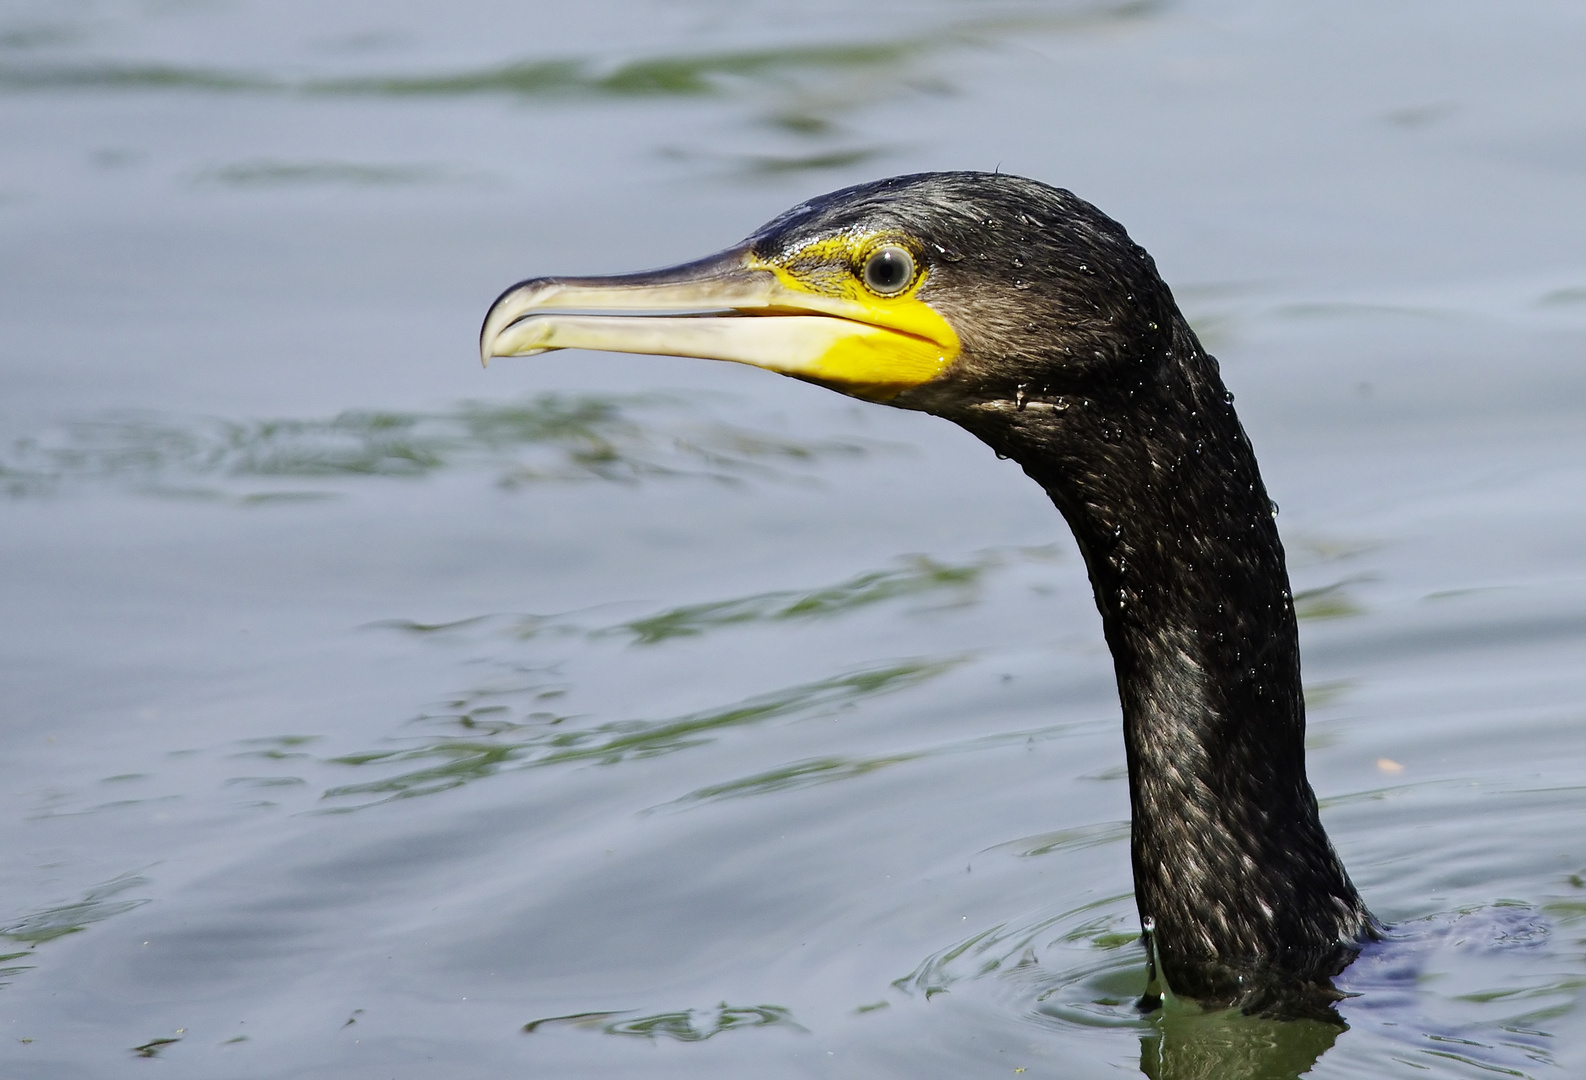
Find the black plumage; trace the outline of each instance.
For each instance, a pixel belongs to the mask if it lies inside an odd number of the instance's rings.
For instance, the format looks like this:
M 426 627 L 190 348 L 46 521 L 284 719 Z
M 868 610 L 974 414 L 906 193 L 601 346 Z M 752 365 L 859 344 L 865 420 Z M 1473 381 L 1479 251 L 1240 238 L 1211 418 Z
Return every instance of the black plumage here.
M 918 239 L 931 272 L 919 296 L 947 316 L 963 343 L 962 355 L 945 376 L 893 398 L 892 405 L 932 412 L 966 428 L 1041 484 L 1070 525 L 1085 561 L 1114 661 L 1123 709 L 1133 820 L 1131 848 L 1139 914 L 1151 923 L 1166 983 L 1187 997 L 1262 1002 L 1290 982 L 1315 983 L 1342 969 L 1373 925 L 1322 828 L 1304 766 L 1304 714 L 1296 620 L 1274 509 L 1214 358 L 1204 351 L 1148 255 L 1117 223 L 1070 193 L 1010 175 L 951 173 L 902 177 L 834 193 L 774 220 L 751 241 L 756 250 L 799 245 L 808 235 L 883 224 Z

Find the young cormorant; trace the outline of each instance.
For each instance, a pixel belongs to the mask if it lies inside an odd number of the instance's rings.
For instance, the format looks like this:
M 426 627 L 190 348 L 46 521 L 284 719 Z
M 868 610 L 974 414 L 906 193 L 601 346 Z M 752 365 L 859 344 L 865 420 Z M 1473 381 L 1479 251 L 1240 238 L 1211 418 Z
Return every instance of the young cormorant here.
M 950 171 L 903 176 L 852 187 L 797 205 L 727 252 L 667 270 L 603 278 L 538 278 L 510 287 L 489 310 L 480 339 L 483 359 L 569 347 L 732 360 L 816 382 L 848 395 L 939 415 L 964 427 L 1039 482 L 1071 526 L 1088 570 L 1120 689 L 1131 796 L 1134 893 L 1151 957 L 1168 989 L 1191 999 L 1277 1013 L 1325 1009 L 1330 983 L 1377 929 L 1324 832 L 1304 765 L 1304 714 L 1295 613 L 1273 508 L 1214 358 L 1201 347 L 1147 253 L 1113 220 L 1067 191 L 1010 175 Z

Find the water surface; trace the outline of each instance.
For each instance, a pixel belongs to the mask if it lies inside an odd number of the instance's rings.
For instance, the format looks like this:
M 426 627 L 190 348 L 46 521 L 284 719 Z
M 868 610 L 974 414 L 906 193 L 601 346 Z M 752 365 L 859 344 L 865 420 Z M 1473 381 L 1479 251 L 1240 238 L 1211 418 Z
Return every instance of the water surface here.
M 921 4 L 447 4 L 83 3 L 0 10 L 0 635 L 0 1039 L 7 1077 L 255 1077 L 738 1076 L 1567 1077 L 1586 1069 L 1586 738 L 1586 113 L 1586 21 L 1575 5 L 930 2 Z M 488 301 L 519 277 L 660 266 L 721 248 L 804 196 L 891 172 L 998 167 L 1069 187 L 1118 217 L 1153 253 L 1232 387 L 1277 501 L 1302 617 L 1312 776 L 1330 833 L 1372 908 L 1404 938 L 1346 973 L 1345 1030 L 1131 1006 L 1144 984 L 1127 857 L 1128 804 L 1112 669 L 1074 544 L 1040 490 L 957 428 L 726 364 L 568 353 L 478 368 L 472 344 Z

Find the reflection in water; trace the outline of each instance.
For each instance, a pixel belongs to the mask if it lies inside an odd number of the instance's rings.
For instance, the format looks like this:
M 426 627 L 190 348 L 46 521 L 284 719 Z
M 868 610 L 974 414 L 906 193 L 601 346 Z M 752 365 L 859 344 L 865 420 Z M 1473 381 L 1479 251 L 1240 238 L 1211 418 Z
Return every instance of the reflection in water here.
M 550 711 L 569 687 L 537 680 L 534 670 L 506 662 L 513 683 L 475 689 L 452 698 L 443 712 L 421 716 L 420 723 L 441 725 L 445 733 L 407 748 L 353 753 L 330 759 L 334 764 L 359 766 L 422 763 L 422 767 L 362 783 L 332 786 L 326 798 L 368 795 L 402 798 L 435 793 L 510 769 L 570 762 L 606 764 L 659 755 L 706 742 L 708 733 L 784 716 L 825 710 L 930 680 L 963 662 L 956 658 L 886 664 L 761 695 L 730 706 L 660 721 L 618 721 L 579 727 L 578 718 Z M 947 563 L 922 556 L 907 557 L 894 567 L 862 573 L 836 584 L 812 589 L 777 590 L 724 600 L 684 605 L 608 625 L 589 627 L 568 618 L 526 615 L 481 616 L 438 624 L 393 619 L 376 625 L 430 638 L 517 642 L 546 637 L 577 638 L 593 644 L 616 637 L 644 647 L 734 627 L 839 618 L 880 605 L 911 600 L 932 601 L 931 610 L 966 605 L 987 573 L 1005 565 L 1011 555 L 1044 562 L 1053 555 L 1045 547 L 1009 552 L 986 552 L 965 563 Z M 772 770 L 696 789 L 667 805 L 677 806 L 786 790 L 862 776 L 887 766 L 926 757 L 1051 738 L 1069 729 L 1059 726 L 972 739 L 920 750 L 869 757 L 826 757 L 789 763 Z M 256 754 L 284 753 L 274 745 Z
M 775 1026 L 799 1032 L 806 1030 L 794 1022 L 789 1009 L 772 1005 L 733 1007 L 724 1002 L 715 1010 L 689 1010 L 645 1016 L 609 1024 L 602 1028 L 605 1033 L 650 1038 L 663 1037 L 685 1042 L 699 1042 L 730 1030 Z
M 920 555 L 908 559 L 898 568 L 866 572 L 833 586 L 811 590 L 779 590 L 736 599 L 683 606 L 611 627 L 605 633 L 629 633 L 637 644 L 652 644 L 674 637 L 699 635 L 707 630 L 743 623 L 801 620 L 841 615 L 882 602 L 940 592 L 966 594 L 999 560 L 995 554 L 987 554 L 968 564 L 948 565 Z
M 148 898 L 113 899 L 128 890 L 148 884 L 148 878 L 135 874 L 125 874 L 89 889 L 80 901 L 48 908 L 26 915 L 0 926 L 0 948 L 5 942 L 27 946 L 25 950 L 0 953 L 0 986 L 8 985 L 10 977 L 32 969 L 33 964 L 17 964 L 18 960 L 29 957 L 36 946 L 85 930 L 91 925 L 148 904 Z
M 977 933 L 927 958 L 911 973 L 892 982 L 894 989 L 931 998 L 961 981 L 993 976 L 1010 981 L 1031 999 L 1036 1016 L 1093 1026 L 1127 1026 L 1140 1022 L 1135 1007 L 1146 985 L 1145 964 L 1130 893 L 1105 897 L 1029 923 L 999 924 Z M 1088 829 L 1074 842 L 1077 847 L 1093 846 L 1095 835 Z
M 24 951 L 0 953 L 0 986 L 8 985 L 11 977 L 32 969 L 32 964 L 19 964 L 15 962 L 28 956 L 28 952 Z
M 910 661 L 860 670 L 750 698 L 730 706 L 659 720 L 612 721 L 578 729 L 572 717 L 550 715 L 518 722 L 501 717 L 480 716 L 478 709 L 450 719 L 469 733 L 428 739 L 409 749 L 355 753 L 331 759 L 333 763 L 353 766 L 421 764 L 376 780 L 333 787 L 325 792 L 325 799 L 379 795 L 377 802 L 433 794 L 511 769 L 563 764 L 609 765 L 671 753 L 709 743 L 717 732 L 780 718 L 827 711 L 880 694 L 915 686 L 950 670 L 959 659 Z
M 895 39 L 864 42 L 799 43 L 761 48 L 663 54 L 608 64 L 585 58 L 563 57 L 526 60 L 452 73 L 329 77 L 156 63 L 106 61 L 83 63 L 13 62 L 0 67 L 0 89 L 16 91 L 58 89 L 149 90 L 445 97 L 482 94 L 504 94 L 525 97 L 582 97 L 612 99 L 698 96 L 728 92 L 747 83 L 769 83 L 786 92 L 801 77 L 860 76 L 873 95 L 880 80 L 902 85 L 917 81 L 922 73 L 906 65 L 946 49 L 973 46 L 987 39 L 1037 31 L 1081 30 L 1148 17 L 1163 6 L 1153 0 L 1104 0 L 1040 14 L 953 22 L 931 32 Z M 68 38 L 25 40 L 18 30 L 0 38 L 22 45 L 56 44 Z M 786 125 L 791 130 L 808 133 L 804 125 Z
M 232 420 L 170 417 L 152 413 L 116 413 L 70 421 L 43 435 L 12 436 L 0 451 L 0 487 L 15 498 L 48 493 L 79 482 L 115 482 L 143 491 L 227 497 L 226 489 L 193 488 L 194 481 L 329 480 L 368 477 L 416 477 L 463 467 L 494 469 L 503 487 L 546 481 L 604 480 L 630 483 L 655 477 L 700 476 L 721 480 L 782 477 L 786 466 L 865 454 L 867 447 L 855 441 L 782 439 L 716 422 L 689 422 L 687 404 L 662 395 L 614 396 L 544 394 L 516 403 L 466 402 L 442 412 L 350 411 L 325 419 Z M 279 491 L 242 493 L 244 502 L 282 496 Z
M 451 700 L 443 713 L 422 715 L 420 722 L 456 729 L 405 749 L 362 752 L 331 758 L 334 764 L 363 766 L 423 763 L 422 767 L 363 783 L 332 786 L 325 795 L 331 798 L 377 794 L 396 799 L 434 793 L 513 768 L 574 762 L 609 764 L 666 753 L 707 742 L 707 733 L 790 715 L 821 711 L 921 683 L 957 666 L 963 658 L 890 663 L 764 694 L 730 706 L 659 721 L 614 721 L 580 728 L 577 718 L 548 711 L 569 688 L 524 677 L 533 671 L 508 663 L 518 681 L 469 691 Z M 438 625 L 395 619 L 377 625 L 427 637 L 501 639 L 514 643 L 547 636 L 581 638 L 592 643 L 617 637 L 644 647 L 738 626 L 836 618 L 895 601 L 935 599 L 940 607 L 965 604 L 987 572 L 1004 564 L 1006 555 L 993 552 L 956 565 L 916 555 L 889 569 L 865 572 L 831 586 L 797 590 L 778 590 L 725 600 L 683 605 L 610 625 L 587 627 L 567 618 L 524 615 L 475 617 Z M 791 763 L 769 772 L 701 788 L 675 801 L 679 804 L 776 791 L 863 775 L 885 766 L 933 754 L 1047 737 L 1056 729 L 977 739 L 961 745 L 866 759 L 824 759 Z M 1047 548 L 1018 552 L 1034 560 L 1051 557 Z M 279 754 L 285 751 L 274 745 L 254 753 Z
M 638 645 L 653 645 L 676 638 L 698 637 L 708 632 L 746 624 L 770 624 L 835 617 L 894 600 L 940 596 L 940 607 L 961 606 L 973 597 L 974 590 L 988 572 L 1003 565 L 1004 555 L 990 551 L 967 563 L 949 564 L 924 556 L 905 556 L 896 567 L 862 573 L 834 585 L 802 590 L 776 590 L 725 600 L 688 604 L 606 626 L 590 628 L 565 617 L 530 615 L 477 616 L 440 624 L 391 619 L 373 625 L 426 636 L 453 637 L 470 634 L 524 641 L 543 636 L 582 637 L 594 640 L 621 636 Z M 1040 548 L 1018 552 L 1032 558 L 1047 558 L 1050 549 Z
M 860 777 L 888 766 L 916 760 L 924 755 L 920 753 L 903 753 L 865 758 L 819 758 L 794 762 L 754 775 L 699 788 L 673 801 L 672 805 L 681 805 L 794 790 L 816 785 Z
M 1243 1015 L 1236 1010 L 1204 1012 L 1192 1005 L 1169 1002 L 1153 1021 L 1154 1032 L 1141 1036 L 1140 1069 L 1151 1080 L 1292 1080 L 1308 1072 L 1335 1042 L 1343 1029 L 1317 1020 L 1279 1021 Z
M 1586 304 L 1586 287 L 1570 287 L 1552 291 L 1543 296 L 1537 303 L 1542 306 L 1556 306 Z
M 522 1031 L 530 1034 L 550 1026 L 569 1026 L 598 1031 L 606 1034 L 654 1039 L 664 1038 L 682 1042 L 701 1042 L 728 1031 L 767 1027 L 776 1027 L 800 1033 L 807 1031 L 794 1021 L 789 1009 L 777 1005 L 732 1006 L 723 1001 L 716 1009 L 700 1010 L 691 1009 L 647 1015 L 624 1020 L 616 1020 L 623 1012 L 591 1012 L 544 1018 L 524 1024 Z
M 1525 979 L 1515 980 L 1514 951 L 1544 952 L 1550 939 L 1547 924 L 1530 906 L 1512 903 L 1441 915 L 1395 927 L 1386 940 L 1370 945 L 1337 981 L 1344 996 L 1337 1007 L 1349 1023 L 1321 1018 L 1280 1020 L 1228 1010 L 1208 1011 L 1168 995 L 1162 1008 L 1143 1014 L 1139 1005 L 1147 974 L 1130 894 L 1105 898 L 1027 923 L 1000 924 L 978 932 L 933 955 L 892 986 L 906 993 L 932 997 L 965 982 L 991 979 L 1012 990 L 1032 1021 L 1058 1027 L 1133 1029 L 1140 1033 L 1142 1072 L 1153 1080 L 1286 1080 L 1305 1074 L 1350 1028 L 1371 1034 L 1377 1052 L 1420 1071 L 1452 1061 L 1486 1074 L 1526 1077 L 1557 1067 L 1551 1049 L 1553 1025 L 1573 1013 L 1584 980 L 1557 972 L 1578 970 L 1579 956 L 1557 956 L 1555 965 L 1530 965 Z M 1108 823 L 1000 845 L 985 852 L 1035 855 L 1127 840 L 1127 823 Z M 1586 905 L 1564 902 L 1546 913 L 1563 921 L 1586 922 Z M 1428 1014 L 1434 986 L 1439 1006 Z
M 801 155 L 755 155 L 747 157 L 744 163 L 746 170 L 752 174 L 771 175 L 810 170 L 838 169 L 855 165 L 882 156 L 882 150 L 871 148 L 862 148 Z
M 950 93 L 955 88 L 945 54 L 1001 46 L 1035 32 L 1063 34 L 1130 24 L 1157 14 L 1165 6 L 1156 0 L 1102 0 L 1046 6 L 1037 14 L 1024 7 L 922 27 L 926 12 L 907 22 L 912 33 L 892 38 L 793 43 L 712 51 L 678 51 L 618 60 L 584 56 L 537 57 L 460 70 L 358 74 L 318 74 L 100 58 L 73 63 L 20 57 L 0 65 L 0 92 L 87 90 L 115 93 L 154 91 L 317 98 L 452 99 L 488 95 L 546 102 L 602 102 L 617 105 L 665 99 L 674 101 L 731 99 L 748 105 L 755 128 L 823 148 L 790 153 L 732 153 L 733 174 L 751 177 L 848 168 L 883 154 L 875 144 L 854 145 L 840 118 L 907 95 Z M 240 184 L 317 182 L 386 184 L 397 182 L 390 167 L 356 164 L 260 165 L 254 162 L 222 170 L 221 180 Z M 690 149 L 664 147 L 665 158 L 720 160 L 720 139 Z M 26 45 L 53 43 L 43 37 Z
M 93 64 L 14 64 L 0 68 L 0 88 L 16 91 L 52 89 L 156 90 L 169 89 L 230 92 L 293 92 L 324 95 L 451 96 L 479 94 L 610 98 L 694 96 L 719 92 L 732 81 L 786 78 L 802 71 L 882 71 L 949 42 L 948 38 L 862 44 L 800 45 L 776 48 L 643 58 L 608 67 L 583 58 L 559 58 L 513 62 L 480 69 L 435 75 L 388 75 L 368 77 L 297 78 L 270 73 L 175 65 L 108 62 Z
M 111 899 L 126 891 L 148 884 L 147 878 L 134 874 L 120 876 L 88 890 L 79 901 L 42 910 L 0 927 L 0 937 L 13 942 L 34 946 L 82 931 L 90 925 L 149 903 L 148 899 Z
M 425 165 L 379 165 L 334 161 L 299 162 L 271 160 L 256 160 L 236 163 L 208 171 L 202 178 L 230 186 L 249 187 L 320 184 L 336 184 L 354 186 L 384 186 L 437 183 L 465 179 L 452 171 Z
M 1347 592 L 1348 587 L 1357 582 L 1359 578 L 1352 578 L 1325 586 L 1294 591 L 1293 600 L 1296 617 L 1301 620 L 1317 620 L 1347 618 L 1364 614 L 1365 608 Z
M 988 850 L 993 851 L 1009 851 L 1021 857 L 1035 857 L 1056 852 L 1075 851 L 1128 839 L 1132 827 L 1128 821 L 1115 821 L 1067 829 L 1006 842 Z
M 132 1048 L 132 1052 L 141 1058 L 154 1058 L 163 1050 L 170 1046 L 183 1041 L 177 1037 L 159 1037 Z
M 1343 1005 L 1355 1029 L 1371 1028 L 1414 1058 L 1457 1062 L 1484 1073 L 1532 1077 L 1535 1067 L 1554 1068 L 1553 1046 L 1557 1022 L 1574 1015 L 1586 979 L 1561 972 L 1580 970 L 1579 941 L 1570 956 L 1556 951 L 1550 918 L 1567 917 L 1567 911 L 1539 910 L 1521 901 L 1504 901 L 1396 924 L 1337 979 L 1340 988 L 1354 996 Z M 1529 954 L 1534 962 L 1519 969 L 1510 966 L 1516 954 Z M 1434 986 L 1442 1007 L 1429 1013 L 1426 1004 Z
M 919 750 L 869 757 L 826 757 L 792 762 L 771 770 L 734 780 L 702 787 L 686 794 L 666 805 L 678 807 L 696 803 L 781 792 L 860 777 L 890 766 L 928 758 L 1020 744 L 1029 746 L 1039 741 L 1058 737 L 1071 731 L 1073 725 L 1055 725 L 1041 729 L 1007 732 Z
M 507 93 L 528 96 L 654 97 L 703 95 L 720 92 L 734 80 L 778 80 L 808 72 L 845 72 L 882 73 L 946 43 L 942 40 L 924 39 L 866 44 L 812 45 L 638 59 L 606 70 L 586 60 L 560 59 L 515 63 L 478 71 L 439 76 L 357 78 L 313 81 L 302 87 L 309 92 L 408 96 Z
M 1164 1007 L 1143 1015 L 1138 1004 L 1146 983 L 1146 967 L 1134 921 L 1132 894 L 1108 897 L 1026 925 L 999 925 L 972 936 L 932 957 L 893 986 L 908 993 L 939 994 L 961 980 L 993 977 L 1013 987 L 1028 1005 L 1030 1019 L 1045 1025 L 1139 1030 L 1140 1069 L 1150 1080 L 1291 1080 L 1308 1072 L 1345 1029 L 1319 1020 L 1276 1020 L 1245 1015 L 1235 1010 L 1204 1012 L 1193 1004 L 1169 998 Z M 1127 840 L 1127 823 L 1110 823 L 1050 838 L 1032 848 L 1028 841 L 1005 845 L 1026 855 Z
M 1384 940 L 1370 945 L 1336 981 L 1342 996 L 1337 1007 L 1345 1019 L 1275 1019 L 1226 1010 L 1208 1012 L 1169 996 L 1163 1008 L 1141 1017 L 1136 1004 L 1144 980 L 1143 961 L 1133 933 L 1107 930 L 1131 923 L 1103 901 L 1025 927 L 996 927 L 935 956 L 899 988 L 940 992 L 956 980 L 992 976 L 1014 985 L 1034 1006 L 1035 1017 L 1068 1025 L 1141 1028 L 1141 1069 L 1149 1077 L 1285 1080 L 1304 1074 L 1348 1030 L 1372 1035 L 1375 1054 L 1422 1071 L 1452 1061 L 1481 1073 L 1523 1077 L 1547 1075 L 1558 1065 L 1552 1050 L 1557 1022 L 1574 1014 L 1584 979 L 1559 972 L 1578 970 L 1580 956 L 1552 953 L 1549 919 L 1582 922 L 1586 906 L 1565 904 L 1540 912 L 1526 904 L 1507 902 L 1420 919 L 1391 928 Z M 1513 967 L 1516 952 L 1550 956 L 1553 962 Z
M 1135 927 L 1131 894 L 1106 898 L 1028 923 L 994 925 L 933 955 L 893 987 L 929 998 L 968 980 L 993 979 L 1012 989 L 1034 1022 L 1061 1027 L 1133 1029 L 1140 1033 L 1140 1070 L 1153 1080 L 1283 1080 L 1305 1075 L 1351 1026 L 1374 1037 L 1376 1052 L 1420 1071 L 1453 1061 L 1484 1074 L 1529 1077 L 1554 1068 L 1551 1027 L 1573 1013 L 1583 980 L 1556 972 L 1578 969 L 1579 956 L 1558 956 L 1556 965 L 1527 967 L 1530 978 L 1496 987 L 1485 981 L 1487 973 L 1513 981 L 1512 953 L 1544 951 L 1550 935 L 1538 912 L 1525 905 L 1502 904 L 1420 920 L 1395 928 L 1386 940 L 1368 947 L 1338 981 L 1346 996 L 1337 1006 L 1350 1023 L 1311 1019 L 1274 1019 L 1228 1010 L 1206 1011 L 1169 995 L 1162 1008 L 1143 1014 L 1139 1007 L 1147 969 Z M 990 850 L 1029 855 L 1127 839 L 1126 822 L 1075 830 L 1054 844 L 1017 840 Z M 1586 904 L 1565 902 L 1546 912 L 1562 921 L 1586 922 Z M 1442 1021 L 1429 1020 L 1428 1004 L 1434 985 Z
M 1277 318 L 1294 319 L 1318 319 L 1397 318 L 1402 317 L 1442 321 L 1458 317 L 1458 312 L 1413 307 L 1406 305 L 1374 304 L 1343 302 L 1306 302 L 1282 304 L 1271 310 Z

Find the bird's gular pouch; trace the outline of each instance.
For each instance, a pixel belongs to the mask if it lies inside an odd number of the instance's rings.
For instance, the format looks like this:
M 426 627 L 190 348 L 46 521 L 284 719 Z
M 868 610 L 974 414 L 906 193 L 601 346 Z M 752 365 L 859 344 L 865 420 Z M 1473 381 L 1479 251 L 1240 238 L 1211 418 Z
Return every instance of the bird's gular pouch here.
M 872 245 L 867 255 L 765 259 L 743 246 L 706 259 L 663 270 L 608 277 L 531 279 L 509 288 L 489 310 L 481 334 L 481 359 L 573 348 L 734 361 L 815 382 L 855 397 L 881 401 L 940 376 L 959 354 L 959 338 L 944 318 L 916 295 L 926 275 L 899 244 Z

